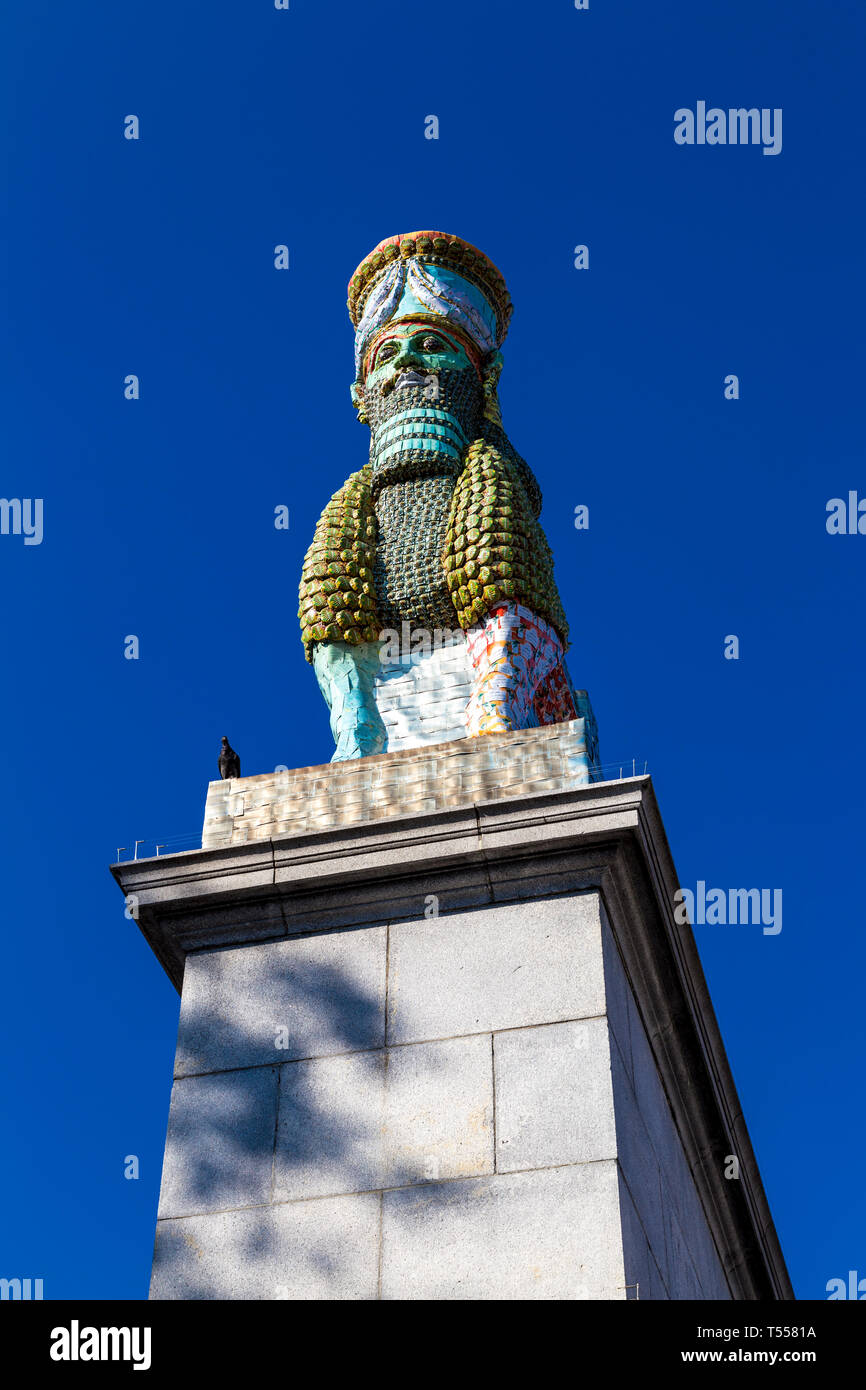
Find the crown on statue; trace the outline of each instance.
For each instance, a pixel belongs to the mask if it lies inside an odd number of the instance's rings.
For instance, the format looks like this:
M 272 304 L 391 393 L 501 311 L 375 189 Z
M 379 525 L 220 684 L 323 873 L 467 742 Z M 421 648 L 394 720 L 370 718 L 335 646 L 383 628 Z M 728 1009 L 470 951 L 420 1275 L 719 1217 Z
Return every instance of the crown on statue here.
M 366 256 L 351 278 L 348 288 L 348 308 L 356 334 L 356 376 L 360 379 L 365 350 L 372 336 L 388 323 L 408 319 L 444 318 L 465 332 L 483 353 L 497 351 L 506 336 L 513 305 L 501 272 L 483 252 L 461 238 L 435 231 L 421 231 L 387 237 Z

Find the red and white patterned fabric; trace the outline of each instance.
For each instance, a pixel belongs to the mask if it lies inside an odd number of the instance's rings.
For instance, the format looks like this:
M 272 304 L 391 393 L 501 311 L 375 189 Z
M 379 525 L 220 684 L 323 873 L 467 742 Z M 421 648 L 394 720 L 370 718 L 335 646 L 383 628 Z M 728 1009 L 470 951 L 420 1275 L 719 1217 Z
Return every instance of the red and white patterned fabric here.
M 496 606 L 477 624 L 466 631 L 467 645 L 473 677 L 470 697 L 465 714 L 468 736 L 535 727 L 576 718 L 577 712 L 569 678 L 563 663 L 563 646 L 554 628 L 522 605 L 508 603 Z

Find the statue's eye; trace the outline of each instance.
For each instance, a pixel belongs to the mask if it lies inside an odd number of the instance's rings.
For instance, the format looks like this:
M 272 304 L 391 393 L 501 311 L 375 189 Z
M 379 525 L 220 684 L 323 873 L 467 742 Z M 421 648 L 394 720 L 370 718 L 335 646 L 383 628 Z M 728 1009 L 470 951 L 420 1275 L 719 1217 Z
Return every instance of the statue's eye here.
M 390 343 L 382 346 L 378 354 L 378 359 L 381 361 L 386 361 L 395 355 L 396 350 L 396 344 Z
M 434 352 L 449 351 L 449 345 L 439 338 L 430 336 L 424 339 L 422 345 L 425 351 Z

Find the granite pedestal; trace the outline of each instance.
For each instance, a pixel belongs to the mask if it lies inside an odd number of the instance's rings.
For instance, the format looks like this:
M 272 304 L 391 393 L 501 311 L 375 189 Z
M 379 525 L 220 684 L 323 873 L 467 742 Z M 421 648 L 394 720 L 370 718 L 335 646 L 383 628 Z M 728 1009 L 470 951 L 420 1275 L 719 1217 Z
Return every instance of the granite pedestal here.
M 675 871 L 649 777 L 569 786 L 566 767 L 558 784 L 537 792 L 490 791 L 488 799 L 238 844 L 114 866 L 121 888 L 138 899 L 138 923 L 183 997 L 158 1220 L 152 1299 L 790 1299 L 793 1295 L 692 937 L 674 918 Z M 730 1155 L 738 1159 L 739 1178 L 725 1177 Z

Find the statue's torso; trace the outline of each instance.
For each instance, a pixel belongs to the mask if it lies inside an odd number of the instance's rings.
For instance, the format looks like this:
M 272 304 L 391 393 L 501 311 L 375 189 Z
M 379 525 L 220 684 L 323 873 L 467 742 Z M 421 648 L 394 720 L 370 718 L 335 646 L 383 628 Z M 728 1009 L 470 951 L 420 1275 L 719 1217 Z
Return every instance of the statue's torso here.
M 401 623 L 407 621 L 416 629 L 454 629 L 458 625 L 442 562 L 455 480 L 452 475 L 391 482 L 379 491 L 375 500 L 378 534 L 374 574 L 379 611 L 385 626 L 399 630 Z

